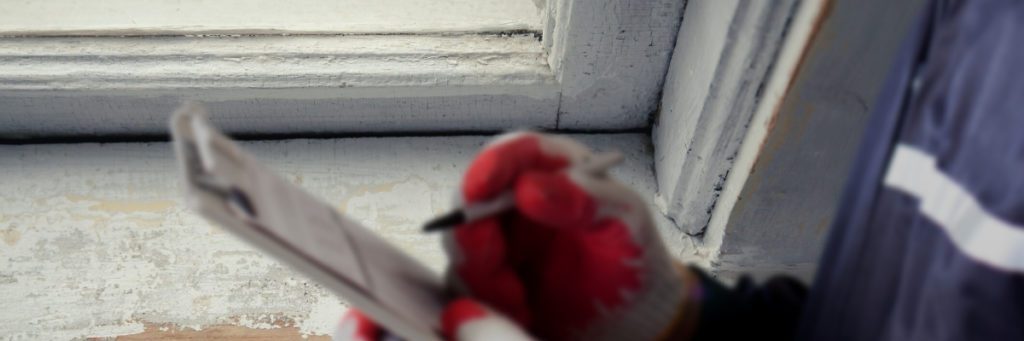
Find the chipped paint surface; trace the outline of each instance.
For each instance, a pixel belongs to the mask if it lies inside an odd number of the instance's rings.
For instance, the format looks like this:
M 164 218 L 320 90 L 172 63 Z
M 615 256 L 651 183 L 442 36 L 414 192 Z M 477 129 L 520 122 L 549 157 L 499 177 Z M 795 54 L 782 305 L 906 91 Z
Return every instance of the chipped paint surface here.
M 284 324 L 275 324 L 275 328 L 265 329 L 245 327 L 234 325 L 217 325 L 207 326 L 199 330 L 185 328 L 172 324 L 146 324 L 143 331 L 139 333 L 117 336 L 114 340 L 121 341 L 148 340 L 208 340 L 212 339 L 229 340 L 297 340 L 320 341 L 329 341 L 331 337 L 324 335 L 303 335 L 297 327 Z
M 0 175 L 0 240 L 0 337 L 8 339 L 71 339 L 93 337 L 169 337 L 167 333 L 197 338 L 227 331 L 243 333 L 266 329 L 270 338 L 328 335 L 345 307 L 344 301 L 188 211 L 183 206 L 170 146 L 165 143 L 137 143 L 133 144 L 91 144 L 0 146 Z M 438 137 L 434 138 L 376 138 L 248 142 L 242 145 L 279 172 L 362 222 L 439 272 L 446 264 L 437 236 L 418 233 L 421 222 L 448 209 L 461 172 L 486 137 Z M 654 184 L 647 136 L 635 134 L 577 136 L 586 143 L 600 150 L 615 148 L 625 151 L 627 162 L 615 170 L 617 177 L 653 198 Z M 662 220 L 667 243 L 681 256 L 687 252 L 686 241 Z
M 746 135 L 751 119 L 765 96 L 764 89 L 771 76 L 773 68 L 785 66 L 777 53 L 785 39 L 793 39 L 791 15 L 801 1 L 694 1 L 688 3 L 663 91 L 661 110 L 653 130 L 656 170 L 663 210 L 684 230 L 691 235 L 702 235 L 706 232 L 713 209 L 720 197 L 724 182 L 731 176 L 732 165 Z
M 548 60 L 561 86 L 561 98 L 558 110 L 558 129 L 605 129 L 648 128 L 651 113 L 657 110 L 664 77 L 667 70 L 686 1 L 670 0 L 548 0 L 543 36 L 545 48 L 549 51 Z

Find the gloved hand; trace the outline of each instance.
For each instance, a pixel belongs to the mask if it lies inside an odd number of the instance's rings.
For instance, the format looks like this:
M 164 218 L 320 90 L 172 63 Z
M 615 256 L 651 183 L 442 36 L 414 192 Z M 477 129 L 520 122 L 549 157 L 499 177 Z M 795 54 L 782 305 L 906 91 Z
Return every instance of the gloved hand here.
M 505 134 L 488 144 L 470 165 L 461 188 L 461 200 L 467 205 L 485 202 L 511 192 L 515 199 L 515 209 L 499 215 L 474 221 L 445 232 L 444 240 L 451 262 L 447 276 L 450 284 L 460 293 L 486 304 L 509 318 L 532 335 L 545 340 L 605 340 L 610 339 L 651 340 L 669 336 L 687 336 L 695 322 L 695 308 L 688 298 L 697 288 L 695 275 L 675 263 L 665 250 L 642 198 L 629 188 L 603 174 L 585 171 L 580 165 L 595 156 L 588 148 L 568 138 L 529 132 Z M 453 325 L 451 337 L 464 341 L 458 325 Z
M 503 341 L 528 341 L 533 339 L 510 320 L 474 300 L 463 298 L 450 302 L 446 307 L 442 317 L 442 332 L 447 340 Z M 334 341 L 371 341 L 400 340 L 395 336 L 390 334 L 358 310 L 350 309 L 342 318 L 333 337 Z

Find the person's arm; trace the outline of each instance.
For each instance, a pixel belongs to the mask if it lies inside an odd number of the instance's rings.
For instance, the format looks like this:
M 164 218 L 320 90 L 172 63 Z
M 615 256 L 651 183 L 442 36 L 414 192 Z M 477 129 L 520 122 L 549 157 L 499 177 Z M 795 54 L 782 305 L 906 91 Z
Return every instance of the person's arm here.
M 734 287 L 728 288 L 696 267 L 690 267 L 691 271 L 699 277 L 701 293 L 696 299 L 700 302 L 696 332 L 690 340 L 732 340 L 745 339 L 772 340 L 793 340 L 807 294 L 806 286 L 794 278 L 782 276 L 771 278 L 760 284 L 755 284 L 749 277 L 743 276 Z

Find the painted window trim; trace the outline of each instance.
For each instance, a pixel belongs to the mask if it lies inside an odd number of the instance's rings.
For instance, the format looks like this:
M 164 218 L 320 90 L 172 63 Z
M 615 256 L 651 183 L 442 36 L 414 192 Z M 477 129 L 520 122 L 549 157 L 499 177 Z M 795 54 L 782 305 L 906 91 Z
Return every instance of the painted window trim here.
M 657 111 L 665 78 L 687 1 L 673 0 L 546 0 L 547 16 L 542 18 L 544 29 L 544 45 L 549 54 L 548 60 L 561 87 L 561 98 L 558 110 L 558 128 L 590 130 L 600 129 L 638 129 L 650 127 L 652 115 Z
M 216 123 L 233 133 L 260 134 L 399 132 L 443 130 L 497 130 L 507 126 L 554 127 L 559 91 L 539 43 L 533 35 L 503 36 L 478 35 L 460 36 L 412 36 L 369 35 L 365 36 L 129 37 L 3 38 L 0 43 L 0 115 L 0 137 L 165 135 L 167 115 L 184 99 L 202 100 L 212 106 Z
M 747 175 L 733 172 L 734 163 L 740 155 L 741 146 L 755 146 L 757 137 L 747 137 L 760 132 L 762 120 L 754 117 L 773 111 L 795 73 L 801 56 L 813 31 L 815 20 L 828 0 L 743 1 L 739 0 L 690 3 L 684 17 L 670 71 L 668 75 L 660 114 L 655 123 L 652 136 L 655 147 L 655 165 L 659 186 L 657 203 L 682 231 L 694 237 L 702 238 L 710 225 L 713 211 L 723 193 L 727 177 L 738 178 L 742 184 Z
M 132 135 L 165 135 L 165 118 L 182 99 L 206 100 L 215 112 L 224 112 L 216 123 L 231 133 L 265 134 L 425 132 L 429 133 L 488 132 L 522 127 L 581 130 L 620 130 L 646 127 L 657 102 L 684 3 L 676 0 L 608 0 L 596 1 L 552 0 L 545 3 L 543 44 L 530 34 L 436 35 L 165 37 L 0 37 L 0 61 L 15 70 L 0 73 L 0 122 L 0 139 Z M 233 39 L 232 50 L 224 48 L 211 51 L 187 46 L 203 39 Z M 79 47 L 109 39 L 111 47 L 100 53 L 74 53 Z M 359 40 L 369 40 L 362 50 L 329 50 Z M 161 54 L 161 43 L 178 44 L 182 49 Z M 44 39 L 63 39 L 64 47 L 54 47 Z M 391 50 L 377 51 L 376 45 L 390 46 Z M 321 47 L 315 40 L 329 41 Z

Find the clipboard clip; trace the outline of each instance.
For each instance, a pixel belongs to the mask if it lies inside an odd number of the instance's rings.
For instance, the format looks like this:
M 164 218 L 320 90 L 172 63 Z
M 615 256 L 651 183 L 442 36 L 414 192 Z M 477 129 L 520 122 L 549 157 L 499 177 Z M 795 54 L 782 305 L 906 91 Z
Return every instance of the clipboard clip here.
M 191 191 L 201 191 L 200 196 L 208 200 L 216 200 L 221 202 L 230 212 L 243 221 L 251 223 L 257 220 L 258 213 L 255 206 L 247 193 L 229 180 L 222 174 L 217 174 L 206 168 L 203 164 L 214 164 L 218 160 L 204 160 L 204 158 L 218 158 L 218 153 L 202 153 L 197 144 L 197 135 L 204 136 L 210 134 L 210 128 L 206 127 L 208 114 L 201 104 L 194 102 L 187 102 L 172 117 L 171 124 L 175 141 L 178 145 L 179 157 L 183 162 L 185 173 L 185 180 L 191 184 Z
M 246 193 L 236 187 L 227 185 L 220 181 L 216 177 L 205 175 L 196 178 L 196 184 L 198 189 L 205 191 L 209 194 L 222 200 L 236 210 L 244 214 L 247 219 L 256 220 L 257 214 L 254 206 Z
M 188 102 L 172 115 L 170 124 L 188 205 L 207 219 L 275 257 L 348 299 L 393 331 L 407 339 L 441 340 L 436 333 L 440 328 L 437 318 L 443 310 L 444 285 L 439 277 L 421 264 L 356 222 L 338 213 L 333 207 L 309 194 L 266 167 L 209 123 L 207 111 L 198 103 Z

